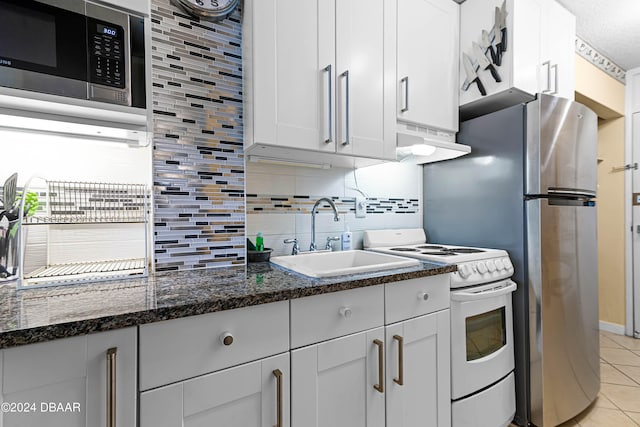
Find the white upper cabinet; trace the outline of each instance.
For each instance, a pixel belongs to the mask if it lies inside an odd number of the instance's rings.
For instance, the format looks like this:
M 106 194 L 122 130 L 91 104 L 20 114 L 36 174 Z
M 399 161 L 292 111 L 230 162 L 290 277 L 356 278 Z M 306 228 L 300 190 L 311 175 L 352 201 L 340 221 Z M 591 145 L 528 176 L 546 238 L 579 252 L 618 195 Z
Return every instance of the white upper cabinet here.
M 397 118 L 398 122 L 457 132 L 458 128 L 459 24 L 459 5 L 450 0 L 403 0 L 398 2 L 397 19 Z
M 244 5 L 243 28 L 243 47 L 245 83 L 245 145 L 248 154 L 273 155 L 294 160 L 301 159 L 295 149 L 324 153 L 382 159 L 395 159 L 395 14 L 396 0 L 247 0 Z
M 576 19 L 572 14 L 554 0 L 549 0 L 544 3 L 542 18 L 542 42 L 540 60 L 539 92 L 555 95 L 572 100 L 574 99 L 575 81 L 575 39 Z
M 572 99 L 575 84 L 574 67 L 575 18 L 553 0 L 505 0 L 506 49 L 502 54 L 501 66 L 492 60 L 490 50 L 483 43 L 483 29 L 488 33 L 494 52 L 497 46 L 495 37 L 496 9 L 503 10 L 503 0 L 474 0 L 461 4 L 460 69 L 459 87 L 460 91 L 460 110 L 462 119 L 486 113 L 518 103 L 532 100 L 537 92 L 549 93 Z M 501 81 L 497 82 L 488 66 L 481 66 L 473 46 L 474 42 L 481 45 L 486 57 L 498 73 Z M 486 91 L 486 95 L 482 95 L 477 82 L 470 82 L 469 74 L 465 69 L 464 53 L 469 56 L 473 71 L 472 78 L 476 75 Z

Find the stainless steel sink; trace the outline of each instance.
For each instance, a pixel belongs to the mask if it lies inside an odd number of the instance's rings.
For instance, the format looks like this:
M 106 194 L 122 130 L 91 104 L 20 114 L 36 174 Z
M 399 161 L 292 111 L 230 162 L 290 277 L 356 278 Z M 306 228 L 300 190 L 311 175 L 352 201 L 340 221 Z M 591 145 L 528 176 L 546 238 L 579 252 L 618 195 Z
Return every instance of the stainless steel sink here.
M 418 260 L 360 250 L 352 250 L 348 251 L 326 252 L 313 252 L 296 255 L 274 257 L 270 259 L 272 263 L 307 276 L 316 278 L 346 275 L 417 266 L 421 263 Z

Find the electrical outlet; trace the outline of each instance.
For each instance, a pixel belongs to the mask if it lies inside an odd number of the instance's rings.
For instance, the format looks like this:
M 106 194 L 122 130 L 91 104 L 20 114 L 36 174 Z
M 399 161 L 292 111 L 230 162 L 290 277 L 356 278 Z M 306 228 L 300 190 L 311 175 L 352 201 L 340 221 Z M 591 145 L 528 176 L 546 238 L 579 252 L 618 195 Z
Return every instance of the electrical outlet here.
M 366 216 L 367 202 L 365 197 L 361 196 L 356 196 L 355 201 L 355 217 L 358 218 L 365 218 Z

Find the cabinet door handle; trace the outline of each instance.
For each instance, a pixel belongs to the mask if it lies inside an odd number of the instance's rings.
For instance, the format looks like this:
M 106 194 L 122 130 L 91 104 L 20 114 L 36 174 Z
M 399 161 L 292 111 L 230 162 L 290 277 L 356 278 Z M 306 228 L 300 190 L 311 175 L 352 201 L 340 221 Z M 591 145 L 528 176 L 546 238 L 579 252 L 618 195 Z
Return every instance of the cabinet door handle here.
M 106 427 L 116 427 L 116 366 L 117 348 L 114 347 L 107 350 L 106 355 L 106 410 Z
M 405 76 L 400 80 L 401 84 L 401 86 L 404 82 L 405 94 L 405 104 L 403 108 L 400 109 L 401 113 L 403 113 L 409 110 L 409 85 L 408 81 L 409 77 Z
M 542 63 L 543 66 L 547 65 L 547 82 L 546 89 L 543 90 L 542 93 L 550 93 L 551 91 L 551 64 L 549 60 Z
M 554 91 L 551 93 L 554 94 L 558 94 L 558 64 L 555 64 L 550 67 L 554 69 Z
M 273 372 L 277 382 L 277 423 L 274 427 L 283 427 L 282 420 L 283 409 L 282 382 L 282 371 L 276 368 Z
M 394 378 L 394 382 L 401 386 L 404 386 L 403 359 L 404 359 L 403 354 L 403 337 L 398 335 L 393 335 L 393 339 L 398 341 L 398 379 Z
M 332 111 L 332 65 L 330 64 L 323 69 L 327 72 L 328 79 L 327 83 L 328 91 L 328 136 L 326 140 L 325 138 L 325 143 L 331 143 L 332 141 L 333 128 Z
M 349 71 L 345 70 L 340 76 L 345 78 L 345 135 L 346 137 L 342 144 L 344 146 L 348 145 L 350 140 L 349 135 Z
M 372 342 L 378 347 L 378 384 L 374 384 L 374 389 L 381 393 L 384 393 L 384 344 L 380 339 L 376 339 Z

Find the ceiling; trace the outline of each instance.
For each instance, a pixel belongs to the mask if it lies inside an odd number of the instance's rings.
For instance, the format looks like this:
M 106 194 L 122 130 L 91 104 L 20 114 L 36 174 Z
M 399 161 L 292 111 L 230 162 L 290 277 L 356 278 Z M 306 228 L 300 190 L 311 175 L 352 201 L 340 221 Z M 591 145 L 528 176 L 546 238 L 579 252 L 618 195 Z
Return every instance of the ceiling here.
M 640 13 L 640 0 L 556 0 L 576 16 L 576 35 L 588 43 L 600 53 L 626 71 L 640 66 Z

